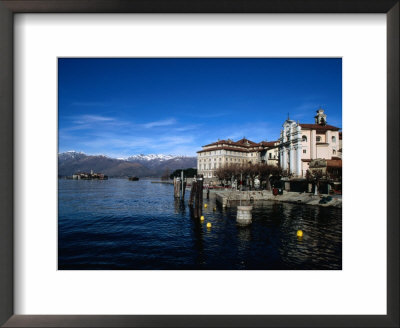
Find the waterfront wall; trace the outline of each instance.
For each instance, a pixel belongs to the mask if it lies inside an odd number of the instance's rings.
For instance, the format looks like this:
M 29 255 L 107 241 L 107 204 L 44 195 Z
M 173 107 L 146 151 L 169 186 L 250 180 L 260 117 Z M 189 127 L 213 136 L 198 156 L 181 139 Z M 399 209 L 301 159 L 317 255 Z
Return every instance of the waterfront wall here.
M 274 196 L 271 191 L 233 191 L 229 190 L 227 191 L 218 191 L 215 196 L 218 203 L 224 207 L 236 206 L 238 202 L 242 201 L 248 203 L 260 201 L 277 201 L 300 204 L 314 205 L 328 207 L 330 206 L 340 208 L 342 207 L 342 196 L 320 196 L 307 193 L 290 192 L 284 191 L 282 195 L 278 195 Z

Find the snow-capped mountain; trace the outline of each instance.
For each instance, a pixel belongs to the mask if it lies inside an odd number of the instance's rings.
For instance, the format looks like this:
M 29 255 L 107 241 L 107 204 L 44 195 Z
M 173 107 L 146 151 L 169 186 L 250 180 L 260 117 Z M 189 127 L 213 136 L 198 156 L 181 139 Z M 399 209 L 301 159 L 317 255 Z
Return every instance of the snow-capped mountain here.
M 196 157 L 179 156 L 158 154 L 150 154 L 146 155 L 140 154 L 141 155 L 136 155 L 128 157 L 126 161 L 133 163 L 137 163 L 142 165 L 156 172 L 160 173 L 161 171 L 165 171 L 165 169 L 173 170 L 183 168 L 195 168 L 197 162 Z
M 146 155 L 142 154 L 140 154 L 136 155 L 130 156 L 125 160 L 130 161 L 148 161 L 157 160 L 162 161 L 167 160 L 178 157 L 182 157 L 180 156 L 167 155 L 159 154 L 150 154 Z
M 88 156 L 84 153 L 82 152 L 70 151 L 66 151 L 68 152 L 60 153 L 58 155 L 58 159 L 61 160 L 75 159 L 79 159 Z
M 107 175 L 113 177 L 137 176 L 142 177 L 159 177 L 167 171 L 173 172 L 174 170 L 184 168 L 196 168 L 196 157 L 180 156 L 157 154 L 151 154 L 145 155 L 143 154 L 130 156 L 126 159 L 118 158 L 113 158 L 103 155 L 87 155 L 81 152 L 70 151 L 58 154 L 58 170 L 60 176 L 68 176 L 78 172 L 89 172 L 93 170 Z

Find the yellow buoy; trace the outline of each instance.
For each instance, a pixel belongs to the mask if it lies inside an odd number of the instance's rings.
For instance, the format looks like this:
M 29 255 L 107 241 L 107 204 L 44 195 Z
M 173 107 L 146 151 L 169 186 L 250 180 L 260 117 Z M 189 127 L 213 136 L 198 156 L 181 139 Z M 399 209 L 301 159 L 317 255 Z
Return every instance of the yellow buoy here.
M 201 216 L 200 219 L 202 221 L 204 221 L 204 216 Z
M 207 208 L 209 206 L 206 204 L 204 204 L 204 207 Z
M 297 237 L 301 238 L 302 236 L 303 238 L 303 231 L 302 230 L 298 230 L 297 233 Z
M 207 223 L 207 228 L 211 228 L 211 226 L 212 226 L 210 222 Z

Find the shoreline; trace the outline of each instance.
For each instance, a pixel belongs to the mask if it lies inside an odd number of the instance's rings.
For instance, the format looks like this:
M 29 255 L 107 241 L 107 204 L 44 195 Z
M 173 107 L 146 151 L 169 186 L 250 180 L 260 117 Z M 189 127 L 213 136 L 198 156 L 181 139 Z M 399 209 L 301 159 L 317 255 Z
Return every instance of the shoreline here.
M 210 196 L 214 194 L 217 202 L 224 207 L 230 207 L 230 203 L 240 201 L 240 200 L 249 202 L 266 201 L 284 202 L 288 203 L 309 205 L 316 206 L 329 207 L 342 208 L 342 196 L 334 195 L 333 196 L 327 195 L 316 195 L 309 193 L 290 192 L 284 191 L 282 195 L 278 195 L 274 196 L 271 191 L 266 190 L 260 191 L 232 191 L 230 190 L 210 192 Z M 323 199 L 323 203 L 319 202 Z

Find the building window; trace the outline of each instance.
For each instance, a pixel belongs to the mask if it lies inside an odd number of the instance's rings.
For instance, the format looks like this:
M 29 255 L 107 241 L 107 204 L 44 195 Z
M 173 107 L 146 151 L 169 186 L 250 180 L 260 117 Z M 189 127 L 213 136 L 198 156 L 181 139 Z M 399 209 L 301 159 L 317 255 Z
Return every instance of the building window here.
M 307 142 L 307 138 L 304 134 L 302 137 L 302 141 L 305 142 Z
M 336 143 L 336 137 L 334 136 L 332 136 L 332 143 Z
M 272 157 L 272 153 L 269 153 L 269 159 L 273 158 Z
M 306 154 L 306 150 L 304 148 L 303 153 Z
M 333 150 L 333 154 L 335 155 L 336 154 L 336 150 Z
M 316 137 L 316 142 L 321 142 L 321 137 L 319 136 Z

